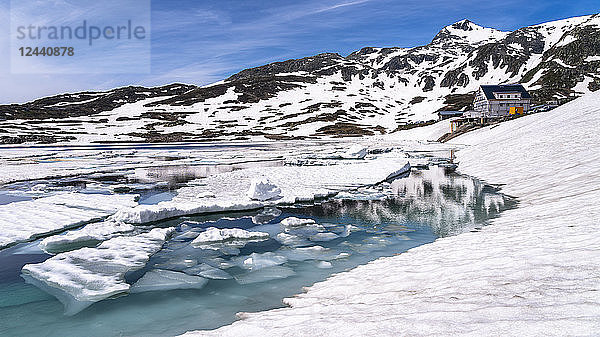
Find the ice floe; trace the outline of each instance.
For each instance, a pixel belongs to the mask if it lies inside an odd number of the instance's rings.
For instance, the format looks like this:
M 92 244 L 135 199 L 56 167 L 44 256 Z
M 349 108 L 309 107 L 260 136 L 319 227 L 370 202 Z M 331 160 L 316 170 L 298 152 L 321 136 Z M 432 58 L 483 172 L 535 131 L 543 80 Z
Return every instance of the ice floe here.
M 137 205 L 136 195 L 117 195 L 70 193 L 63 193 L 55 195 L 26 201 L 22 201 L 0 206 L 0 248 L 29 240 L 65 229 L 72 228 L 84 223 L 104 218 L 123 208 L 130 208 Z
M 334 233 L 328 232 L 324 232 L 322 233 L 318 233 L 311 236 L 308 238 L 312 241 L 317 241 L 315 242 L 324 241 L 330 241 L 339 238 L 339 236 Z
M 51 253 L 56 253 L 79 248 L 86 243 L 104 241 L 118 234 L 134 231 L 135 226 L 125 223 L 108 220 L 89 224 L 78 230 L 70 231 L 62 235 L 56 235 L 45 238 L 39 243 L 39 247 L 46 252 Z
M 324 269 L 329 269 L 333 267 L 331 263 L 332 262 L 326 261 L 319 261 L 317 264 L 317 268 Z
M 289 246 L 305 246 L 310 245 L 310 241 L 302 237 L 285 233 L 280 233 L 276 235 L 275 239 L 281 243 L 281 244 Z
M 273 266 L 264 268 L 235 276 L 236 281 L 241 284 L 248 284 L 268 281 L 278 279 L 282 279 L 287 278 L 296 274 L 291 268 L 277 265 Z
M 215 242 L 220 242 L 230 240 L 264 240 L 269 238 L 269 233 L 257 232 L 249 231 L 237 228 L 229 228 L 221 229 L 213 227 L 209 227 L 203 232 L 198 235 L 192 242 L 193 245 L 198 245 L 210 243 Z
M 303 226 L 316 224 L 315 220 L 311 219 L 305 219 L 293 217 L 289 217 L 284 219 L 279 223 L 285 228 L 295 228 Z
M 187 274 L 200 276 L 209 279 L 219 279 L 223 280 L 233 278 L 230 274 L 223 270 L 203 263 L 198 265 L 191 268 L 184 269 L 183 271 Z
M 248 256 L 241 256 L 234 259 L 234 260 L 240 267 L 245 269 L 256 270 L 277 265 L 281 265 L 289 260 L 284 256 L 271 252 L 267 252 L 265 253 L 253 253 Z
M 75 314 L 93 303 L 128 291 L 130 286 L 126 282 L 124 277 L 127 272 L 142 268 L 153 254 L 160 250 L 164 242 L 173 231 L 173 228 L 154 228 L 150 232 L 132 236 L 124 236 L 113 238 L 104 242 L 96 248 L 82 248 L 77 250 L 59 254 L 39 264 L 29 264 L 24 266 L 22 271 L 27 280 L 56 296 L 65 306 L 66 314 Z
M 179 289 L 201 289 L 209 281 L 202 277 L 190 275 L 182 272 L 171 271 L 167 270 L 155 269 L 147 272 L 136 282 L 131 286 L 130 291 L 132 293 L 136 293 L 152 291 L 163 291 Z
M 319 260 L 332 260 L 338 258 L 339 253 L 331 249 L 316 245 L 316 246 L 282 249 L 277 252 L 291 261 Z

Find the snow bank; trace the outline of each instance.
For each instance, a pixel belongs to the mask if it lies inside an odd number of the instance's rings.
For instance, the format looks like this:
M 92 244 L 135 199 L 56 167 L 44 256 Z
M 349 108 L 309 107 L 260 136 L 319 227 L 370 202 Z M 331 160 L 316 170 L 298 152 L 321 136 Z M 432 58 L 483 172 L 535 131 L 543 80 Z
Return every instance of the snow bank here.
M 479 232 L 470 232 L 437 240 L 431 244 L 418 247 L 397 256 L 377 260 L 314 285 L 306 292 L 284 301 L 292 307 L 251 314 L 245 313 L 239 315 L 242 320 L 213 331 L 191 332 L 185 335 L 237 336 L 242 335 L 278 336 L 335 335 L 353 336 L 376 335 L 518 335 L 523 336 L 546 335 L 596 335 L 600 328 L 600 294 L 597 290 L 600 283 L 600 221 L 600 149 L 600 92 L 583 97 L 552 111 L 525 117 L 467 134 L 453 141 L 472 145 L 458 153 L 461 171 L 482 178 L 491 183 L 504 183 L 503 191 L 518 197 L 521 202 L 517 209 L 507 211 Z
M 65 229 L 74 227 L 80 224 L 105 217 L 115 213 L 118 209 L 134 207 L 138 203 L 134 201 L 137 195 L 116 195 L 69 193 L 63 193 L 52 196 L 26 201 L 16 202 L 0 206 L 0 249 L 17 243 L 27 241 L 37 237 Z
M 86 248 L 59 254 L 41 263 L 25 265 L 22 270 L 26 280 L 31 281 L 58 298 L 65 306 L 67 314 L 75 314 L 93 303 L 123 292 L 127 292 L 130 286 L 126 283 L 124 277 L 127 272 L 144 267 L 150 256 L 157 252 L 174 229 L 170 228 L 156 228 L 147 233 L 131 236 L 117 237 L 104 242 L 96 248 Z

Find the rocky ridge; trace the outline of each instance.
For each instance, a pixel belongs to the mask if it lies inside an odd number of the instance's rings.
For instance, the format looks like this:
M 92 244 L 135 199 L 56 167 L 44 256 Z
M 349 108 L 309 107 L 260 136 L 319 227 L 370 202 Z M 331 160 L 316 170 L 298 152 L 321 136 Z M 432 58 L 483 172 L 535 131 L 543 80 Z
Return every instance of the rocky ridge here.
M 444 27 L 428 45 L 411 48 L 381 48 L 367 47 L 345 56 L 329 53 L 274 63 L 241 71 L 220 82 L 202 87 L 192 85 L 176 84 L 153 88 L 128 87 L 102 92 L 87 92 L 49 97 L 27 103 L 0 106 L 0 143 L 77 141 L 81 142 L 132 141 L 164 142 L 169 141 L 244 139 L 259 137 L 274 139 L 359 136 L 386 133 L 434 119 L 438 110 L 462 110 L 470 108 L 473 93 L 480 84 L 523 83 L 532 93 L 535 103 L 558 99 L 564 101 L 600 88 L 600 15 L 591 15 L 551 22 L 507 32 L 483 27 L 466 20 Z

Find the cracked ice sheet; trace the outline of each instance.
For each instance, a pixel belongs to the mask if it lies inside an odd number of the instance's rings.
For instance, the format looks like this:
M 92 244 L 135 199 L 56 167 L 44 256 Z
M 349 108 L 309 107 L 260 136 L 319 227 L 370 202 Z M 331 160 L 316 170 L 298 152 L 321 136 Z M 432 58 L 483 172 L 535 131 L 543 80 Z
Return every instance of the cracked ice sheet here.
M 118 209 L 134 207 L 137 203 L 135 199 L 136 195 L 114 195 L 71 193 L 63 193 L 57 195 L 26 201 L 16 202 L 0 206 L 0 249 L 17 243 L 26 241 L 67 228 L 75 227 L 79 224 L 102 218 L 115 213 Z
M 73 251 L 59 254 L 41 263 L 24 265 L 22 272 L 27 280 L 54 295 L 65 304 L 66 314 L 75 314 L 92 304 L 117 294 L 127 292 L 131 286 L 125 282 L 124 276 L 128 272 L 142 268 L 153 254 L 161 249 L 165 241 L 175 229 L 173 228 L 156 228 L 147 233 L 131 236 L 117 237 L 104 242 L 96 248 L 83 248 Z
M 600 129 L 600 92 L 583 97 L 552 111 L 524 117 L 489 128 L 473 131 L 453 141 L 471 145 L 458 153 L 460 171 L 482 178 L 491 183 L 504 183 L 503 190 L 519 198 L 521 202 L 517 209 L 507 211 L 477 233 L 470 232 L 437 240 L 433 243 L 415 248 L 397 256 L 379 259 L 311 286 L 305 293 L 283 301 L 292 307 L 251 314 L 242 312 L 240 321 L 213 331 L 189 332 L 188 336 L 199 335 L 232 336 L 247 335 L 274 336 L 337 335 L 352 336 L 375 335 L 466 335 L 475 336 L 498 335 L 524 336 L 553 335 L 596 335 L 600 328 L 600 238 L 597 233 L 600 229 L 600 149 L 600 134 L 592 131 Z
M 408 160 L 404 158 L 398 158 L 398 153 L 385 155 L 360 163 L 351 163 L 337 162 L 337 165 L 317 166 L 291 166 L 252 168 L 214 175 L 196 181 L 196 186 L 184 187 L 178 191 L 178 195 L 170 201 L 161 202 L 155 205 L 141 205 L 131 209 L 124 209 L 115 214 L 114 219 L 128 223 L 146 223 L 184 215 L 214 212 L 255 209 L 270 205 L 289 204 L 332 196 L 342 191 L 383 181 L 391 173 L 404 166 Z M 281 199 L 260 202 L 252 200 L 245 194 L 251 185 L 252 178 L 266 177 L 281 189 Z

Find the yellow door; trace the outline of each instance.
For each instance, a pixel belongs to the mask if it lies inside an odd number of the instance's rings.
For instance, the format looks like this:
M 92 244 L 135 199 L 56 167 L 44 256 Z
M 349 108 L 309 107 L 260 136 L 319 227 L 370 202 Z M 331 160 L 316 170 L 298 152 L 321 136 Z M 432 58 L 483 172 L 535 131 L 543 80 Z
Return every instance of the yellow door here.
M 522 107 L 510 107 L 509 110 L 509 115 L 523 114 L 524 110 L 524 108 Z

